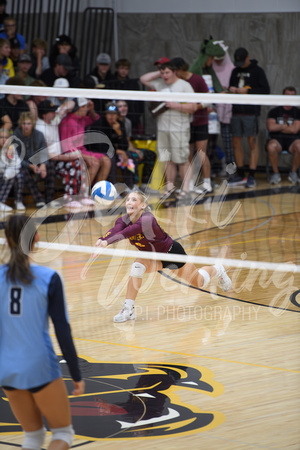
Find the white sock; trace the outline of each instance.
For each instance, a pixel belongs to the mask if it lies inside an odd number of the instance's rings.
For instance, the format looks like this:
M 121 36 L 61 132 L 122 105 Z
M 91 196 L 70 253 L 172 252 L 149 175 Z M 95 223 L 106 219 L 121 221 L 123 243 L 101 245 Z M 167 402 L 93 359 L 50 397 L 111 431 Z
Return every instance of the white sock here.
M 125 299 L 125 305 L 131 308 L 134 308 L 134 305 L 135 301 L 130 299 Z
M 209 178 L 204 178 L 204 183 L 209 184 L 207 185 L 211 186 L 211 179 Z
M 219 264 L 217 264 L 213 266 L 216 270 L 216 275 L 214 276 L 218 278 L 222 275 L 223 271 L 223 266 Z

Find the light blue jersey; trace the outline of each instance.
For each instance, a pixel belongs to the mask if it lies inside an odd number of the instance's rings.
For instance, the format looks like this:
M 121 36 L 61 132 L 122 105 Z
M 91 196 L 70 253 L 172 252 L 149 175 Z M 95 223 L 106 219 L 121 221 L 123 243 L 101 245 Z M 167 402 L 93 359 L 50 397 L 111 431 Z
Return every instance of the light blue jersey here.
M 49 313 L 55 325 L 56 333 L 61 334 L 59 341 L 61 348 L 64 340 L 67 344 L 65 350 L 69 350 L 69 341 L 71 337 L 71 332 L 63 331 L 63 328 L 70 330 L 67 317 L 63 285 L 59 275 L 53 270 L 47 267 L 31 265 L 31 269 L 35 278 L 30 285 L 15 283 L 6 280 L 7 265 L 1 265 L 0 271 L 0 385 L 21 389 L 28 389 L 48 383 L 60 377 L 61 372 L 48 331 L 49 326 L 48 321 Z M 66 338 L 63 333 L 67 334 Z

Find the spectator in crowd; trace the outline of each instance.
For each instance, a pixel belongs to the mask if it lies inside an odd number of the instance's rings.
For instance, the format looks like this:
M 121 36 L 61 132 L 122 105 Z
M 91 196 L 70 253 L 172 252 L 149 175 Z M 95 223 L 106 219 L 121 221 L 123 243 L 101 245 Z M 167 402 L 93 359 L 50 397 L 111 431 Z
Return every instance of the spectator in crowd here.
M 26 52 L 26 44 L 24 36 L 20 35 L 17 31 L 17 24 L 15 18 L 9 16 L 4 19 L 4 32 L 0 33 L 0 38 L 10 39 L 15 38 L 17 38 L 20 43 L 20 46 L 21 54 Z
M 96 59 L 96 67 L 91 71 L 90 75 L 92 75 L 96 77 L 98 81 L 98 83 L 104 84 L 104 88 L 110 88 L 111 86 L 112 81 L 114 78 L 110 68 L 111 64 L 111 58 L 108 54 L 104 53 L 99 53 Z
M 31 111 L 21 113 L 19 120 L 19 127 L 14 130 L 14 136 L 20 140 L 22 144 L 17 147 L 20 156 L 24 150 L 25 154 L 21 164 L 21 170 L 24 180 L 25 185 L 28 186 L 33 196 L 34 201 L 38 209 L 46 205 L 42 194 L 38 186 L 38 182 L 45 182 L 45 198 L 47 204 L 53 201 L 54 197 L 54 189 L 55 171 L 53 162 L 48 159 L 45 163 L 43 156 L 39 151 L 47 148 L 47 146 L 43 133 L 35 129 L 35 121 Z M 28 160 L 35 155 L 37 161 L 33 162 Z M 57 204 L 53 202 L 53 207 Z
M 83 84 L 83 88 L 90 89 L 102 89 L 106 87 L 103 83 L 99 83 L 97 77 L 93 75 L 87 75 L 84 77 Z M 95 110 L 98 114 L 101 114 L 105 109 L 105 103 L 108 101 L 105 99 L 95 98 L 93 99 Z
M 224 91 L 223 87 L 215 73 L 212 65 L 215 57 L 221 57 L 225 55 L 224 49 L 219 45 L 219 42 L 214 40 L 210 37 L 211 39 L 205 40 L 201 43 L 200 50 L 199 54 L 195 60 L 189 68 L 190 72 L 203 76 L 204 75 L 211 75 L 211 86 L 213 87 L 213 91 L 219 93 Z
M 55 165 L 56 174 L 62 178 L 65 191 L 64 197 L 68 200 L 74 194 L 73 190 L 76 190 L 76 195 L 80 190 L 78 187 L 81 183 L 80 151 L 76 150 L 72 152 L 62 153 L 59 131 L 59 123 L 61 122 L 61 118 L 57 112 L 56 106 L 49 100 L 44 100 L 38 104 L 38 111 L 39 117 L 36 123 L 36 129 L 44 134 L 48 149 L 49 158 L 51 158 Z
M 23 178 L 21 172 L 21 161 L 13 144 L 13 139 L 7 129 L 2 128 L 0 131 L 0 212 L 10 212 L 13 208 L 5 204 L 12 188 L 15 187 L 15 207 L 17 211 L 24 211 L 25 207 L 22 200 L 23 184 Z
M 300 165 L 300 109 L 296 106 L 279 106 L 274 108 L 269 111 L 267 119 L 267 127 L 269 134 L 269 139 L 267 143 L 267 149 L 271 165 L 273 170 L 273 174 L 270 179 L 270 184 L 278 184 L 281 180 L 281 178 L 278 167 L 278 154 L 284 150 L 289 150 L 287 151 L 293 155 L 292 167 L 287 179 L 293 184 L 299 183 L 300 181 L 297 172 Z M 293 86 L 288 86 L 283 89 L 283 95 L 296 95 L 296 90 Z
M 170 61 L 170 59 L 166 57 L 160 57 L 159 59 L 154 62 L 155 67 L 156 65 L 156 70 L 160 70 L 161 65 L 165 63 L 169 63 Z M 149 103 L 149 109 L 151 112 L 153 108 L 154 110 L 159 104 L 159 102 L 151 101 Z M 154 91 L 154 89 L 152 88 L 150 88 L 150 91 Z
M 101 53 L 97 55 L 96 61 L 96 65 L 90 73 L 88 77 L 95 77 L 96 79 L 94 87 L 105 89 L 111 89 L 114 77 L 111 71 L 111 57 L 105 53 Z M 105 105 L 108 101 L 105 99 L 95 99 L 95 109 L 100 115 L 105 109 Z M 92 82 L 90 78 L 85 77 L 85 83 L 91 84 Z
M 116 63 L 116 71 L 114 75 L 114 79 L 111 85 L 112 88 L 116 90 L 140 90 L 139 80 L 136 78 L 129 78 L 129 72 L 131 65 L 130 61 L 125 58 L 121 58 Z M 144 114 L 144 101 L 128 101 L 128 117 L 131 121 L 134 134 L 142 134 L 142 125 L 140 120 L 142 115 Z
M 15 72 L 13 63 L 10 57 L 11 49 L 10 42 L 9 40 L 4 38 L 0 38 L 0 63 L 2 67 L 2 74 L 7 77 L 13 77 L 15 76 Z
M 47 96 L 36 95 L 32 95 L 26 102 L 36 121 L 38 118 L 38 106 L 40 102 L 46 100 Z M 47 87 L 45 83 L 41 80 L 39 80 L 35 79 L 35 80 L 31 82 L 30 86 L 45 87 Z
M 232 110 L 232 118 L 231 120 L 235 161 L 237 165 L 237 173 L 228 184 L 233 185 L 244 185 L 250 188 L 256 186 L 255 175 L 259 154 L 258 141 L 257 137 L 258 133 L 258 121 L 260 114 L 260 105 L 256 105 L 234 104 Z M 270 94 L 270 89 L 269 84 L 264 71 L 257 63 L 255 59 L 251 60 L 248 51 L 244 48 L 237 48 L 234 54 L 234 65 L 236 66 L 231 73 L 229 92 L 236 94 Z M 247 136 L 250 152 L 249 173 L 248 178 L 245 177 L 244 158 L 244 152 L 242 144 L 242 137 Z
M 80 87 L 80 79 L 76 76 L 73 75 L 73 69 L 72 61 L 69 55 L 63 54 L 57 55 L 55 66 L 47 69 L 41 74 L 40 79 L 45 82 L 47 86 L 52 87 L 54 83 L 57 78 L 64 78 L 68 79 L 70 86 L 76 88 Z
M 0 33 L 4 31 L 4 20 L 9 16 L 7 12 L 6 14 L 6 9 L 7 1 L 5 0 L 0 0 Z
M 29 75 L 29 71 L 32 64 L 31 58 L 30 55 L 26 54 L 22 54 L 19 58 L 17 67 L 17 71 L 16 75 L 24 80 L 25 84 L 25 85 L 29 86 L 34 80 L 34 78 Z
M 23 96 L 20 94 L 6 94 L 4 98 L 0 100 L 0 119 L 2 123 L 1 127 L 5 128 L 9 130 L 14 130 L 18 125 L 18 123 L 21 113 L 29 110 L 27 103 L 23 100 Z M 15 86 L 19 85 L 24 87 L 25 85 L 24 81 L 20 78 L 15 76 L 10 78 L 6 81 L 6 85 Z
M 2 70 L 2 66 L 0 63 L 0 85 L 5 85 L 7 80 L 8 80 L 9 77 L 4 74 L 3 74 Z M 4 93 L 0 93 L 0 99 L 2 99 L 6 96 L 5 95 Z
M 231 164 L 235 162 L 232 140 L 231 124 L 232 110 L 232 105 L 228 104 L 224 104 L 218 103 L 216 106 L 219 121 L 220 121 L 222 141 L 224 146 L 225 158 L 226 164 Z M 225 52 L 224 56 L 215 56 L 212 66 L 225 92 L 228 90 L 231 74 L 235 66 L 234 66 L 228 53 L 228 46 L 224 45 L 224 41 L 218 41 L 219 45 L 222 47 Z
M 83 157 L 87 164 L 90 182 L 91 187 L 98 181 L 106 180 L 110 171 L 111 167 L 111 162 L 109 157 L 105 154 L 99 152 L 91 151 L 85 146 L 82 146 L 80 150 Z M 99 114 L 95 113 L 93 109 L 94 119 L 99 118 Z M 93 108 L 94 102 L 91 101 L 91 106 Z M 89 122 L 86 126 L 93 126 Z M 87 142 L 89 139 L 87 135 Z
M 108 179 L 115 185 L 117 181 L 117 171 L 118 163 L 122 168 L 122 175 L 123 181 L 129 189 L 132 189 L 134 184 L 134 168 L 130 164 L 130 159 L 127 152 L 128 148 L 128 144 L 124 122 L 120 120 L 120 117 L 117 106 L 114 102 L 107 102 L 104 113 L 93 125 L 89 127 L 89 131 L 104 133 L 109 139 L 103 139 L 99 138 L 99 144 L 98 142 L 89 146 L 89 150 L 106 154 L 111 160 L 111 170 Z M 112 150 L 108 142 L 112 142 L 113 148 Z
M 65 155 L 71 153 L 80 151 L 82 157 L 88 168 L 94 165 L 94 161 L 87 151 L 84 142 L 86 128 L 92 125 L 100 116 L 95 112 L 93 102 L 85 98 L 77 98 L 75 109 L 64 117 L 59 125 L 59 128 L 62 150 Z M 73 202 L 72 195 L 78 195 L 82 193 L 83 199 L 81 200 L 83 204 L 89 206 L 93 204 L 92 200 L 88 198 L 90 185 L 85 172 L 85 168 L 80 165 L 74 169 L 81 171 L 81 184 L 70 188 L 70 201 Z M 66 177 L 64 183 L 68 185 L 69 181 Z M 63 171 L 62 176 L 67 176 L 68 174 Z M 72 202 L 73 207 L 79 206 Z
M 188 103 L 166 102 L 167 109 L 157 117 L 157 147 L 159 160 L 165 163 L 166 189 L 162 199 L 167 199 L 174 194 L 175 186 L 175 181 L 177 173 L 177 165 L 179 166 L 179 170 L 182 181 L 182 189 L 179 195 L 182 200 L 188 198 L 189 194 L 189 150 L 190 128 L 190 115 L 196 111 L 197 105 L 193 103 Z M 159 70 L 147 73 L 141 76 L 140 81 L 145 85 L 158 91 L 165 92 L 185 92 L 189 93 L 194 92 L 190 84 L 187 82 L 178 78 L 175 71 L 175 67 L 170 63 L 162 64 Z
M 153 65 L 157 66 L 158 71 L 159 70 L 161 65 L 167 63 L 171 62 L 170 61 L 170 59 L 166 57 L 161 57 L 153 63 L 155 64 Z
M 47 42 L 40 38 L 35 38 L 32 42 L 32 50 L 31 55 L 32 65 L 29 74 L 34 78 L 39 78 L 44 71 L 50 67 L 49 59 L 46 55 L 47 49 Z
M 20 43 L 17 38 L 13 38 L 9 40 L 10 42 L 11 51 L 10 52 L 10 59 L 12 60 L 14 69 L 16 74 L 16 72 L 17 66 L 21 52 L 20 47 Z
M 77 49 L 68 35 L 62 34 L 57 37 L 55 43 L 51 49 L 50 58 L 50 66 L 55 68 L 56 60 L 57 56 L 62 54 L 67 55 L 71 58 L 73 68 L 73 72 L 72 76 L 79 76 L 80 68 L 80 60 L 77 55 Z
M 132 125 L 131 120 L 127 117 L 128 111 L 128 103 L 124 100 L 120 100 L 116 102 L 120 116 L 120 120 L 124 122 L 126 134 L 128 142 L 128 152 L 129 156 L 133 159 L 135 166 L 135 177 L 134 182 L 137 184 L 141 184 L 139 187 L 140 190 L 148 194 L 157 194 L 157 191 L 153 190 L 148 186 L 150 182 L 156 159 L 156 154 L 154 151 L 147 149 L 139 149 L 135 148 L 131 139 L 132 135 Z M 142 176 L 140 181 L 138 170 L 140 164 L 143 164 Z
M 191 172 L 189 190 L 200 194 L 204 192 L 208 193 L 212 192 L 212 188 L 210 176 L 210 163 L 206 153 L 208 138 L 208 116 L 207 105 L 199 103 L 193 117 L 193 120 L 191 124 L 190 153 L 189 159 Z M 177 57 L 170 60 L 176 69 L 176 74 L 179 78 L 189 82 L 195 92 L 200 93 L 208 93 L 208 88 L 202 76 L 193 73 L 189 71 L 189 66 L 182 57 Z M 195 150 L 197 152 L 202 168 L 204 181 L 202 187 L 194 187 L 198 177 L 198 172 L 194 173 L 194 165 L 193 163 Z
M 71 98 L 69 98 L 64 95 L 65 96 L 57 96 L 49 97 L 49 100 L 55 105 L 59 108 L 59 112 L 61 117 L 63 117 L 66 113 L 66 109 L 68 110 L 67 112 L 71 112 L 72 108 L 73 110 L 75 106 L 75 101 Z M 69 87 L 69 83 L 67 79 L 65 78 L 59 78 L 55 80 L 53 87 L 62 89 L 62 94 L 63 94 L 67 93 L 65 92 Z
M 213 40 L 212 36 L 210 39 L 206 39 L 201 43 L 199 55 L 192 64 L 189 69 L 192 73 L 197 74 L 203 77 L 208 87 L 210 93 L 218 93 L 223 92 L 223 88 L 212 66 L 215 57 L 221 57 L 225 55 L 224 49 L 219 45 L 218 41 Z M 206 180 L 211 179 L 211 169 L 210 158 L 212 161 L 217 151 L 218 128 L 218 120 L 216 112 L 216 106 L 211 103 L 208 107 L 208 139 L 206 152 L 208 159 L 204 161 L 206 176 Z M 204 190 L 212 191 L 211 184 L 210 182 L 204 183 Z

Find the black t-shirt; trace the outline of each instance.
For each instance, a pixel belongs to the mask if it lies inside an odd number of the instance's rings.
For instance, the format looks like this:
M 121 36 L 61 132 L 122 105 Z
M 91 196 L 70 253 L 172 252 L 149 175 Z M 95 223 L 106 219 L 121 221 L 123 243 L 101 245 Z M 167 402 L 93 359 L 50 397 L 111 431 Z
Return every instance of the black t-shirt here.
M 278 106 L 270 110 L 268 114 L 268 119 L 274 119 L 277 124 L 281 124 L 286 123 L 292 125 L 296 119 L 297 120 L 300 121 L 300 109 L 296 107 L 292 107 L 291 109 L 287 110 L 282 106 Z M 270 137 L 275 139 L 279 137 L 284 138 L 291 138 L 300 137 L 300 131 L 296 134 L 290 134 L 278 132 L 270 133 Z
M 18 125 L 18 121 L 20 116 L 22 112 L 29 111 L 29 108 L 26 102 L 22 100 L 18 100 L 15 106 L 8 101 L 7 97 L 4 97 L 4 98 L 0 100 L 0 118 L 2 123 L 1 126 L 3 126 L 3 116 L 7 115 L 9 116 L 11 120 L 13 125 L 13 129 L 15 129 Z
M 51 67 L 47 69 L 40 75 L 39 79 L 43 81 L 47 86 L 51 87 L 53 86 L 56 79 L 60 77 L 55 74 L 54 69 Z M 81 87 L 81 83 L 80 79 L 76 76 L 73 76 L 68 73 L 66 77 L 65 78 L 69 81 L 70 87 L 74 88 L 78 88 Z
M 128 143 L 126 133 L 124 122 L 119 121 L 121 127 L 122 135 L 119 137 L 115 131 L 108 123 L 104 115 L 96 121 L 87 129 L 90 131 L 99 131 L 105 134 L 109 139 L 115 149 L 127 151 L 128 147 Z M 107 153 L 109 149 L 109 144 L 103 140 L 101 140 L 99 136 L 99 143 L 95 144 L 91 144 L 86 148 L 90 151 L 101 153 Z

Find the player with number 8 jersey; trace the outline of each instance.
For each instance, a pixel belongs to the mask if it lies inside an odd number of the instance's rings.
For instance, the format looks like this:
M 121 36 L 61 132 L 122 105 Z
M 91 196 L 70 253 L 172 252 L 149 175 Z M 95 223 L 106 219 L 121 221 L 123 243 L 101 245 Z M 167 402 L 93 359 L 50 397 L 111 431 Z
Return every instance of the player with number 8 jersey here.
M 63 283 L 58 273 L 52 269 L 30 263 L 29 254 L 33 249 L 38 237 L 33 220 L 23 215 L 9 217 L 6 224 L 5 233 L 11 255 L 8 263 L 0 266 L 0 383 L 9 401 L 11 407 L 25 434 L 23 448 L 41 448 L 45 433 L 41 410 L 53 434 L 52 440 L 64 441 L 64 448 L 71 445 L 74 432 L 72 427 L 69 403 L 59 363 L 50 338 L 48 320 L 50 316 L 55 327 L 55 333 L 75 386 L 72 395 L 81 395 L 84 391 L 84 381 L 82 380 L 67 314 Z

